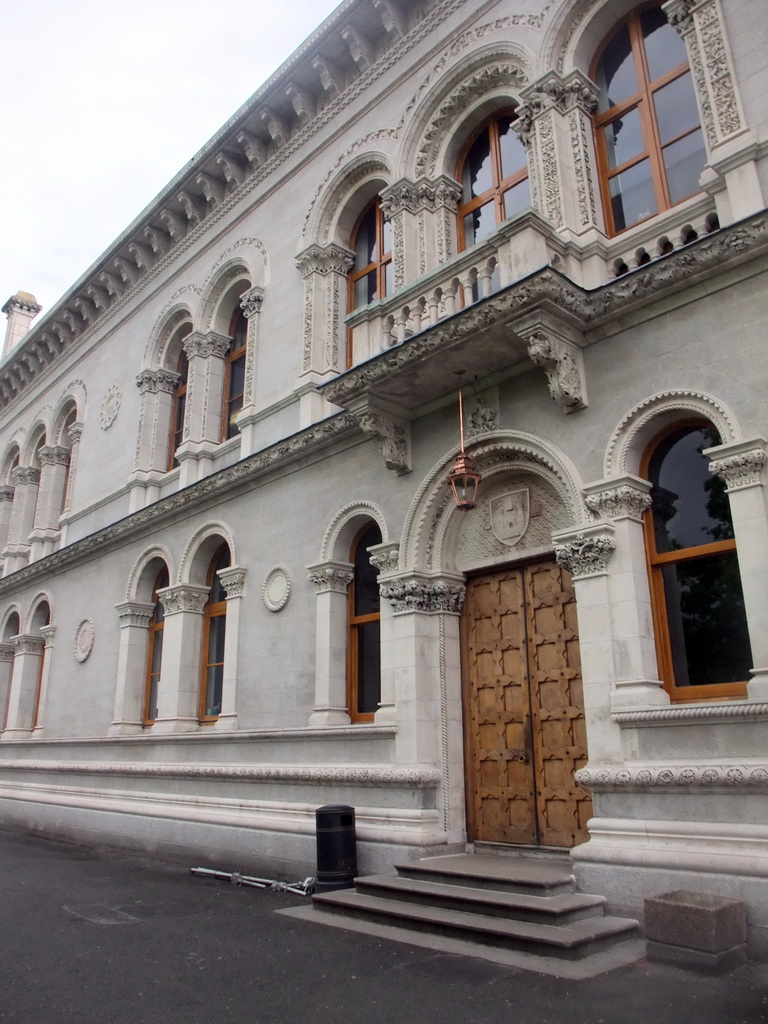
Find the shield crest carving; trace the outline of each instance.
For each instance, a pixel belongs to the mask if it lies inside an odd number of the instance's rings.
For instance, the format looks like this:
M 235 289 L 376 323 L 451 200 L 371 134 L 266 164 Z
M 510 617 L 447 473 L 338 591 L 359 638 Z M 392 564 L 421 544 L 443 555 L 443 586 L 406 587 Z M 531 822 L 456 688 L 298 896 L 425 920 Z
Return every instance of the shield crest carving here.
M 493 533 L 498 540 L 509 546 L 515 545 L 523 536 L 528 528 L 530 516 L 530 494 L 528 488 L 521 488 L 489 499 L 490 520 Z

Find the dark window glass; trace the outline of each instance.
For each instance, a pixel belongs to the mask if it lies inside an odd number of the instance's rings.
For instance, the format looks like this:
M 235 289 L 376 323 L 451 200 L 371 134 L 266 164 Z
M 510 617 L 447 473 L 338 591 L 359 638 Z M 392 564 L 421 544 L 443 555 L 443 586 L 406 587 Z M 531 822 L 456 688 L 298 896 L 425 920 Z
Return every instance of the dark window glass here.
M 657 209 L 653 185 L 647 159 L 610 178 L 609 186 L 614 225 L 617 232 L 653 215 Z
M 673 26 L 669 25 L 666 16 L 659 6 L 641 13 L 640 20 L 650 79 L 654 80 L 688 61 L 685 43 L 682 37 Z
M 380 652 L 380 622 L 377 620 L 361 624 L 358 628 L 358 656 L 359 670 L 357 700 L 357 707 L 358 713 L 363 714 L 373 713 L 377 710 L 381 697 Z
M 604 111 L 624 101 L 638 90 L 638 86 L 628 26 L 619 30 L 606 48 L 599 61 L 595 80 L 600 92 L 600 110 Z
M 476 198 L 493 186 L 493 178 L 490 137 L 487 129 L 475 141 L 466 157 L 462 179 L 465 199 Z
M 521 171 L 527 171 L 527 153 L 524 145 L 512 126 L 514 119 L 511 115 L 499 119 L 498 124 L 502 178 L 507 178 Z
M 381 698 L 380 653 L 380 599 L 377 570 L 370 563 L 369 548 L 381 543 L 381 533 L 377 525 L 371 524 L 356 539 L 351 554 L 354 570 L 350 592 L 349 613 L 349 710 L 352 718 L 369 718 L 376 710 Z
M 671 202 L 678 202 L 697 190 L 702 168 L 707 160 L 702 131 L 698 130 L 669 145 L 663 151 L 663 157 L 668 183 Z

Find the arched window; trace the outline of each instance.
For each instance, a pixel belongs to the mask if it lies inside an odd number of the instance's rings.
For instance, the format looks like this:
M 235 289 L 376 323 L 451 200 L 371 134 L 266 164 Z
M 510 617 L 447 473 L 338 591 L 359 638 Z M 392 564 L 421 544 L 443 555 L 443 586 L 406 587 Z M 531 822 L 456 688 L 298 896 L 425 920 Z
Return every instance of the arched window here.
M 44 641 L 40 651 L 33 706 L 32 721 L 32 730 L 36 729 L 40 719 L 41 699 L 45 666 L 46 650 Z M 41 628 L 50 624 L 50 609 L 47 602 L 42 602 L 36 610 L 33 619 L 32 628 L 34 633 L 38 635 Z
M 693 83 L 684 42 L 658 4 L 635 12 L 609 38 L 598 53 L 591 72 L 601 94 L 595 125 L 600 178 L 608 232 L 613 235 L 679 202 L 700 190 L 697 182 L 707 160 Z
M 652 506 L 645 515 L 645 535 L 651 582 L 651 591 L 660 675 L 674 700 L 687 700 L 745 694 L 752 658 L 729 501 L 723 480 L 710 474 L 703 450 L 721 443 L 715 429 L 705 420 L 688 420 L 666 429 L 653 441 L 640 468 L 651 484 Z
M 462 184 L 462 202 L 458 211 L 459 236 L 460 248 L 464 249 L 482 241 L 494 232 L 500 224 L 530 205 L 530 197 L 526 149 L 514 129 L 515 113 L 508 113 L 488 121 L 472 136 L 461 155 L 457 171 L 457 178 Z
M 189 366 L 187 354 L 182 350 L 175 370 L 179 375 L 179 380 L 173 396 L 171 414 L 169 440 L 169 451 L 168 470 L 172 469 L 179 464 L 175 454 L 183 441 L 184 423 L 187 397 L 188 375 Z
M 365 208 L 352 234 L 352 247 L 355 254 L 354 266 L 350 274 L 349 310 L 353 311 L 391 293 L 393 289 L 392 244 L 392 227 L 384 218 L 378 197 Z
M 199 717 L 201 722 L 214 721 L 221 712 L 223 686 L 226 614 L 227 610 L 225 589 L 218 575 L 219 571 L 230 566 L 230 555 L 228 547 L 225 543 L 216 552 L 210 564 L 207 577 L 207 583 L 210 588 L 209 598 L 204 610 L 202 673 L 200 692 L 200 702 Z
M 143 725 L 148 726 L 153 724 L 157 716 L 157 708 L 158 686 L 161 672 L 164 629 L 164 610 L 163 605 L 158 596 L 158 591 L 169 586 L 169 576 L 167 567 L 163 566 L 158 574 L 153 588 L 152 599 L 154 610 L 149 626 L 148 637 L 148 650 L 147 669 L 143 707 Z
M 232 338 L 226 360 L 226 370 L 224 386 L 224 404 L 222 430 L 222 441 L 233 437 L 238 433 L 237 418 L 244 405 L 244 394 L 246 363 L 247 333 L 248 322 L 243 310 L 238 308 L 233 315 L 230 325 L 230 334 Z
M 352 546 L 350 559 L 354 567 L 354 575 L 348 591 L 348 711 L 352 721 L 371 721 L 381 699 L 380 642 L 380 600 L 377 571 L 370 561 L 368 547 L 382 543 L 380 528 L 374 523 L 365 526 L 357 535 Z

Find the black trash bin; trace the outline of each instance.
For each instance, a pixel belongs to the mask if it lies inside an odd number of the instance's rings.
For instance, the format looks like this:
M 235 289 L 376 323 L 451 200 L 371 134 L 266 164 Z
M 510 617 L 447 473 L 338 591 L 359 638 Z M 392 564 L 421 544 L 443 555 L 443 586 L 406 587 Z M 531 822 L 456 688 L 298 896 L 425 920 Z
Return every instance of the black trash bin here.
M 355 811 L 353 807 L 345 805 L 324 805 L 316 810 L 317 869 L 315 891 L 322 892 L 351 887 L 357 873 Z

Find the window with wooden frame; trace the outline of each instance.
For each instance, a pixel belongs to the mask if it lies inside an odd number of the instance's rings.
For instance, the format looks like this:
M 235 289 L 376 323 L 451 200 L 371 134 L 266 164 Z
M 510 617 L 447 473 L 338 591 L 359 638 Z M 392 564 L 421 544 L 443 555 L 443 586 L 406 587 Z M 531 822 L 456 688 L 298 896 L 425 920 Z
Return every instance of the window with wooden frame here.
M 351 312 L 391 293 L 393 289 L 392 243 L 392 226 L 384 217 L 378 197 L 366 207 L 358 220 L 352 235 L 351 243 L 355 256 L 354 264 L 350 274 L 349 301 L 348 307 Z
M 40 650 L 32 717 L 32 729 L 34 730 L 39 725 L 40 707 L 46 652 L 44 639 Z M 50 625 L 50 609 L 46 603 L 37 609 L 35 617 L 38 621 L 42 620 L 41 624 L 45 626 Z
M 698 180 L 707 160 L 697 101 L 685 45 L 659 4 L 637 10 L 617 28 L 599 50 L 590 72 L 599 89 L 600 101 L 594 121 L 601 188 L 608 234 L 614 235 L 678 203 L 699 191 Z
M 164 609 L 158 595 L 158 591 L 169 586 L 169 576 L 167 567 L 163 566 L 157 577 L 153 588 L 152 599 L 154 606 L 153 614 L 149 624 L 148 635 L 148 652 L 142 723 L 145 727 L 153 724 L 157 716 L 157 708 L 158 688 L 161 672 L 164 629 Z
M 69 447 L 70 455 L 67 461 L 63 480 L 61 484 L 61 492 L 58 502 L 59 512 L 62 513 L 66 510 L 72 468 L 71 457 L 71 441 L 69 437 L 69 431 L 75 423 L 77 414 L 76 409 L 72 409 L 67 416 L 61 432 L 61 438 L 69 443 Z
M 246 367 L 247 335 L 248 321 L 243 310 L 238 308 L 233 315 L 230 325 L 231 342 L 227 353 L 224 386 L 224 404 L 222 422 L 222 441 L 238 435 L 237 418 L 243 407 Z
M 380 636 L 380 599 L 377 569 L 371 564 L 368 548 L 382 542 L 380 528 L 374 523 L 368 523 L 356 536 L 351 548 L 350 559 L 354 567 L 354 574 L 348 590 L 348 712 L 352 721 L 372 721 L 381 699 Z
M 187 397 L 189 364 L 187 354 L 182 350 L 175 370 L 180 376 L 173 396 L 172 403 L 169 438 L 169 449 L 168 470 L 172 469 L 179 465 L 176 453 L 183 441 L 184 433 L 184 425 Z
M 501 223 L 530 206 L 527 155 L 525 147 L 514 129 L 515 116 L 514 112 L 498 115 L 488 121 L 470 138 L 459 159 L 456 178 L 462 185 L 462 201 L 458 211 L 459 245 L 462 250 L 482 241 L 491 235 Z
M 225 639 L 227 606 L 226 601 L 226 591 L 217 572 L 230 566 L 230 555 L 228 547 L 225 543 L 217 551 L 210 564 L 207 577 L 207 583 L 210 589 L 208 601 L 204 609 L 202 670 L 200 692 L 199 718 L 201 723 L 215 721 L 221 711 L 223 688 Z
M 723 479 L 710 474 L 703 450 L 722 443 L 711 424 L 703 420 L 686 420 L 667 428 L 653 440 L 641 464 L 642 475 L 651 482 L 652 507 L 646 512 L 644 524 L 656 642 L 660 676 L 674 701 L 745 696 L 752 658 L 729 501 Z

